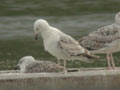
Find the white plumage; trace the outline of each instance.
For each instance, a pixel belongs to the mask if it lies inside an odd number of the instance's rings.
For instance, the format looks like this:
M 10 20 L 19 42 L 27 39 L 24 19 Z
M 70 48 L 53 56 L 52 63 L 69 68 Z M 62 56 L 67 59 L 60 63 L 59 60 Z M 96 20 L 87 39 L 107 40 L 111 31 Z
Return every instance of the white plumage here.
M 64 65 L 66 68 L 66 60 L 77 60 L 75 59 L 80 60 L 86 62 L 90 62 L 92 61 L 87 59 L 90 58 L 98 58 L 97 56 L 93 55 L 90 54 L 88 50 L 85 49 L 81 46 L 80 46 L 78 42 L 70 36 L 66 34 L 65 34 L 58 29 L 51 26 L 47 23 L 48 22 L 42 19 L 38 19 L 40 20 L 35 21 L 34 26 L 34 31 L 37 39 L 38 33 L 41 33 L 43 40 L 45 50 L 49 52 L 50 54 L 54 56 L 59 60 L 59 59 L 63 59 L 64 61 Z

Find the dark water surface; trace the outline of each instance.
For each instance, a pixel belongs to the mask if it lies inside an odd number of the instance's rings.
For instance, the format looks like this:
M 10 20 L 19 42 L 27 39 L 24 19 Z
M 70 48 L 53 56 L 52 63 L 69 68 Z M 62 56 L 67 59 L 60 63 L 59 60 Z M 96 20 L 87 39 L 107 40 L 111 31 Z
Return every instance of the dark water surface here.
M 27 55 L 31 55 L 35 57 L 36 59 L 43 58 L 57 62 L 56 58 L 52 56 L 48 53 L 44 51 L 44 47 L 43 46 L 41 37 L 39 35 L 39 40 L 37 41 L 34 40 L 33 25 L 34 21 L 39 18 L 42 18 L 47 20 L 50 24 L 51 25 L 58 28 L 64 32 L 72 36 L 77 39 L 88 34 L 90 32 L 98 29 L 99 27 L 113 23 L 115 14 L 120 10 L 120 1 L 118 0 L 1 0 L 0 3 L 0 70 L 5 69 L 13 69 L 16 64 L 20 58 Z M 68 63 L 68 67 L 98 67 L 107 66 L 106 62 L 104 58 L 100 59 L 102 60 L 95 61 L 94 63 L 87 64 L 82 62 L 76 61 L 69 61 Z M 117 54 L 114 54 L 115 60 L 117 66 L 120 66 L 120 58 L 119 53 L 115 53 Z

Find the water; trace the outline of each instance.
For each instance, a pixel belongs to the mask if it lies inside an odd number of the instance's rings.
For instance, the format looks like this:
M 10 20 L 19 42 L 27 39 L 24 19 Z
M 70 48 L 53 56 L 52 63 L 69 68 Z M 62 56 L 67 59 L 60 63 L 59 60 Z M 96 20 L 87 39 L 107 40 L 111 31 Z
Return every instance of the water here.
M 77 39 L 88 34 L 90 32 L 98 29 L 99 27 L 110 24 L 114 21 L 114 17 L 116 13 L 120 10 L 120 1 L 118 0 L 66 0 L 16 0 L 1 0 L 0 3 L 0 70 L 10 69 L 14 69 L 15 66 L 20 58 L 27 55 L 31 55 L 35 57 L 37 59 L 42 58 L 54 61 L 55 62 L 57 61 L 55 57 L 52 56 L 48 53 L 44 51 L 44 48 L 42 42 L 41 36 L 39 36 L 39 40 L 37 41 L 34 40 L 33 25 L 34 21 L 39 18 L 42 18 L 47 20 L 50 24 L 51 25 L 58 28 L 64 32 L 72 36 Z M 69 61 L 68 63 L 68 67 L 98 67 L 107 66 L 106 62 L 104 58 L 101 58 L 103 59 L 93 62 L 95 63 L 87 64 L 82 62 L 76 61 Z M 119 53 L 114 54 L 116 65 L 119 66 Z

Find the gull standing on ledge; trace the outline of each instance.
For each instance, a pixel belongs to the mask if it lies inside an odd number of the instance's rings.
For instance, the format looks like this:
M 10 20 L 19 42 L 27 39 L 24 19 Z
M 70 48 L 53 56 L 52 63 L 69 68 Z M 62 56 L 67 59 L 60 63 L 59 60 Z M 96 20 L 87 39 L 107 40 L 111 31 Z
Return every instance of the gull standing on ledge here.
M 66 34 L 65 34 L 61 31 L 60 30 L 49 25 L 47 21 L 43 19 L 39 19 L 35 21 L 34 26 L 35 39 L 37 39 L 38 35 L 38 33 L 41 33 L 43 40 L 45 50 L 49 52 L 49 53 L 54 56 L 58 59 L 58 63 L 60 59 L 63 59 L 64 60 L 64 64 L 65 72 L 67 72 L 66 67 L 66 60 L 78 60 L 86 62 L 90 62 L 92 61 L 88 59 L 91 58 L 99 58 L 98 56 L 92 55 L 90 54 L 88 50 L 85 49 L 81 46 L 80 46 L 78 42 L 70 36 Z
M 96 54 L 94 53 L 103 54 L 107 54 L 107 58 L 108 68 L 110 69 L 114 68 L 112 69 L 115 69 L 115 64 L 113 59 L 112 54 L 113 53 L 120 51 L 120 12 L 116 14 L 115 19 L 115 23 L 114 23 L 110 25 L 99 28 L 98 30 L 91 33 L 87 36 L 82 38 L 79 40 L 78 41 L 80 45 L 87 49 L 91 51 L 91 53 Z

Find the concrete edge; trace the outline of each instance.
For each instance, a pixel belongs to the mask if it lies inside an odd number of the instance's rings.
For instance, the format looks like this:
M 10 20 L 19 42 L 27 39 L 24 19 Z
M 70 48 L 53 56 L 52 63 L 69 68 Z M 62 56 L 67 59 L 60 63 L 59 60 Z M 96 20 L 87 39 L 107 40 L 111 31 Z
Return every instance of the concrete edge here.
M 16 74 L 16 71 L 11 71 L 13 72 L 7 71 L 1 71 L 0 76 L 0 80 L 2 80 L 6 79 L 4 80 L 9 79 L 20 79 L 31 78 L 46 77 L 81 77 L 85 76 L 83 77 L 88 76 L 86 77 L 91 76 L 101 76 L 116 75 L 120 75 L 120 70 L 118 69 L 114 70 L 93 70 L 85 71 L 87 70 L 83 71 L 73 72 L 68 72 L 67 74 L 61 73 L 18 73 L 18 70 Z M 3 72 L 10 72 L 8 73 L 1 73 Z

